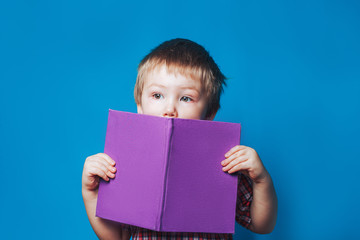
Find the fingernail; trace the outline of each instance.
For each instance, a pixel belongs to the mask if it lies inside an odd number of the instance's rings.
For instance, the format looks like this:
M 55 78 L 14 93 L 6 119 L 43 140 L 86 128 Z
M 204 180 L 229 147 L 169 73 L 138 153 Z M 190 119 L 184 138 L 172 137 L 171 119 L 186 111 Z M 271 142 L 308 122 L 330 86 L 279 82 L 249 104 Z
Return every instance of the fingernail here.
M 222 160 L 221 165 L 224 165 L 225 161 L 223 161 Z
M 227 153 L 226 152 L 225 157 L 228 157 L 230 155 Z

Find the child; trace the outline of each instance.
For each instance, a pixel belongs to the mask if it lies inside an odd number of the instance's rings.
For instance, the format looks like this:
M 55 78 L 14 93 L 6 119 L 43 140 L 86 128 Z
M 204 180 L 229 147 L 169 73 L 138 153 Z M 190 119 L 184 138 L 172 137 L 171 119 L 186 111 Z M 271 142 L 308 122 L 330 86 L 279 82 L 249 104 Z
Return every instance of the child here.
M 183 39 L 174 39 L 163 43 L 149 53 L 139 64 L 138 73 L 135 89 L 135 98 L 138 113 L 165 117 L 208 120 L 213 120 L 220 106 L 220 95 L 223 89 L 225 78 L 208 52 L 201 46 L 189 40 Z M 238 145 L 229 150 L 225 155 L 223 160 L 219 165 L 225 173 L 238 173 L 238 193 L 236 211 L 236 221 L 245 227 L 256 233 L 270 233 L 275 226 L 277 213 L 277 199 L 272 180 L 255 150 L 249 147 Z M 95 232 L 100 239 L 117 239 L 128 240 L 131 236 L 135 239 L 164 238 L 223 239 L 232 239 L 232 234 L 157 232 L 137 227 L 130 226 L 99 218 L 95 216 L 98 188 L 100 177 L 106 181 L 115 177 L 116 170 L 114 161 L 104 153 L 99 153 L 87 158 L 84 165 L 82 180 L 82 193 L 89 220 Z

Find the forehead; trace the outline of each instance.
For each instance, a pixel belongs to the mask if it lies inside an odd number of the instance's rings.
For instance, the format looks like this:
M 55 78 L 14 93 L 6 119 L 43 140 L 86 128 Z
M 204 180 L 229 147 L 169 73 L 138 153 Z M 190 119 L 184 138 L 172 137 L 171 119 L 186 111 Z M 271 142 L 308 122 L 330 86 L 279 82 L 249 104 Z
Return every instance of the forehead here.
M 184 85 L 191 86 L 199 88 L 202 88 L 202 82 L 200 77 L 193 71 L 189 68 L 185 69 L 181 67 L 173 66 L 167 66 L 163 64 L 154 67 L 154 68 L 148 70 L 144 79 L 144 85 L 149 85 L 153 83 L 167 83 L 175 85 Z

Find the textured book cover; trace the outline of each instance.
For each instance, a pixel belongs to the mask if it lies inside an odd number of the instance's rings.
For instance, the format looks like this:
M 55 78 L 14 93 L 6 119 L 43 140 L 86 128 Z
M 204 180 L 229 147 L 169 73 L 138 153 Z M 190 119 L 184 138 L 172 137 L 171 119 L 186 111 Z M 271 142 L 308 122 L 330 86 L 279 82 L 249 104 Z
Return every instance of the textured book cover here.
M 234 233 L 237 186 L 237 176 L 224 173 L 220 163 L 224 158 L 224 154 L 234 146 L 240 144 L 240 124 L 200 120 L 167 118 L 117 111 L 109 109 L 109 113 L 104 152 L 110 156 L 116 163 L 117 170 L 116 177 L 108 182 L 101 180 L 99 188 L 96 215 L 103 218 L 157 231 L 172 232 Z

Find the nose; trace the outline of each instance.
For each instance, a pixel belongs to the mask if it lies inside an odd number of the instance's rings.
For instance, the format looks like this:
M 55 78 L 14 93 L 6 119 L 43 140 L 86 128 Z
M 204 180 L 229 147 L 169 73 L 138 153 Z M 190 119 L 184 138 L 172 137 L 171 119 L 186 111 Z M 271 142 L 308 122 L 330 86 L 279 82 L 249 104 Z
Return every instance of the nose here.
M 178 115 L 177 112 L 175 104 L 172 101 L 168 103 L 165 108 L 163 115 L 163 117 L 177 118 Z

